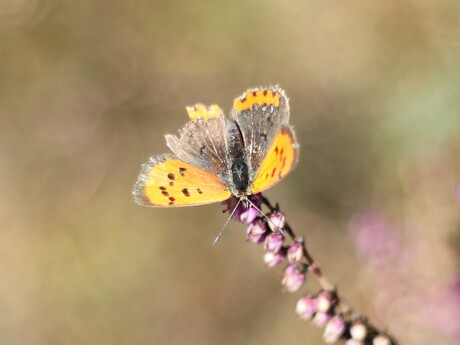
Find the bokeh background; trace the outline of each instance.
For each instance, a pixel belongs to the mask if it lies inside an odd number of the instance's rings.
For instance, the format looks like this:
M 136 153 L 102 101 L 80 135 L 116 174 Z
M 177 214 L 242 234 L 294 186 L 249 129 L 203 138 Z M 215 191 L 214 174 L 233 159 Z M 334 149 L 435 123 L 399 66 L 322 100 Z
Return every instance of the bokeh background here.
M 274 202 L 280 203 L 296 233 L 306 236 L 309 249 L 345 298 L 358 310 L 395 334 L 402 344 L 458 344 L 460 308 L 460 4 L 456 0 L 280 1 L 244 1 L 0 0 L 0 344 L 33 344 L 320 344 L 322 330 L 295 318 L 294 303 L 301 294 L 283 293 L 279 283 L 282 266 L 267 269 L 262 262 L 263 248 L 245 242 L 244 225 L 233 222 L 217 247 L 210 244 L 227 218 L 219 205 L 177 209 L 150 209 L 134 205 L 130 191 L 142 164 L 152 155 L 167 151 L 163 135 L 176 132 L 186 121 L 185 105 L 218 103 L 228 111 L 234 98 L 250 87 L 280 83 L 291 99 L 291 118 L 301 144 L 301 163 L 289 177 L 265 194 Z M 303 291 L 315 291 L 319 288 L 312 276 Z

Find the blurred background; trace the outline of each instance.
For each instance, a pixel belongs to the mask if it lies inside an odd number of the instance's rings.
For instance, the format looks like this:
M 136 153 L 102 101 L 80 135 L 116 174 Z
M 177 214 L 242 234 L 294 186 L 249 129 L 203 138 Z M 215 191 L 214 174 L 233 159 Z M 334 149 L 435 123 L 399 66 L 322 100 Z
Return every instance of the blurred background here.
M 263 249 L 245 241 L 245 226 L 232 222 L 218 246 L 210 245 L 227 218 L 220 205 L 175 209 L 147 209 L 134 204 L 130 192 L 142 165 L 151 155 L 167 152 L 163 134 L 176 132 L 187 120 L 185 105 L 217 103 L 228 111 L 234 98 L 250 87 L 280 84 L 291 99 L 291 119 L 301 144 L 301 163 L 288 178 L 264 194 L 273 202 L 279 202 L 295 232 L 306 237 L 308 246 L 322 268 L 356 310 L 396 335 L 402 344 L 458 344 L 460 308 L 460 4 L 455 0 L 283 1 L 234 1 L 0 0 L 0 343 L 5 344 L 292 344 L 321 343 L 322 330 L 295 318 L 294 303 L 301 293 L 283 293 L 279 282 L 282 265 L 269 269 L 262 264 Z M 319 289 L 312 276 L 302 292 Z

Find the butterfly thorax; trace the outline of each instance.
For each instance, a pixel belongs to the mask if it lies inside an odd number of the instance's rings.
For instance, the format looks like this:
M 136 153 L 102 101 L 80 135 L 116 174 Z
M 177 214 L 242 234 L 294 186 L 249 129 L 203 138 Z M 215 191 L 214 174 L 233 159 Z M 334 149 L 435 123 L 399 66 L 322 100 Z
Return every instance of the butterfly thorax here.
M 232 193 L 239 197 L 248 195 L 249 183 L 249 171 L 248 166 L 243 160 L 238 160 L 233 163 L 231 168 L 233 184 L 236 190 Z

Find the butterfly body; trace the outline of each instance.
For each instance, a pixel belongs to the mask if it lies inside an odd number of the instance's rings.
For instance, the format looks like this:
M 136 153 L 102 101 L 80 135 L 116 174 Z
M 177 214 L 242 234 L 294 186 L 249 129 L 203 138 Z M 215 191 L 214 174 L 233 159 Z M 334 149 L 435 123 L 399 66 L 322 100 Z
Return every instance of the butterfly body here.
M 166 141 L 173 154 L 153 156 L 143 167 L 133 191 L 136 202 L 148 206 L 188 206 L 212 203 L 226 200 L 233 195 L 242 198 L 261 192 L 279 181 L 296 166 L 298 158 L 298 147 L 293 130 L 289 125 L 289 109 L 288 100 L 283 90 L 277 87 L 250 89 L 235 100 L 229 116 L 225 116 L 220 108 L 215 105 L 209 107 L 199 104 L 187 108 L 190 120 L 179 133 L 179 136 L 167 135 Z

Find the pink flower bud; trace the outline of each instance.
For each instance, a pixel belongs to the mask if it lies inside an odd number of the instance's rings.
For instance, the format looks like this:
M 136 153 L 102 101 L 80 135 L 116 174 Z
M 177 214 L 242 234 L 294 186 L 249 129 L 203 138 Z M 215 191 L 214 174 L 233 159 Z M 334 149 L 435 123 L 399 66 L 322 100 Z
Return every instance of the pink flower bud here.
M 284 276 L 282 280 L 282 284 L 287 291 L 292 292 L 297 291 L 304 283 L 306 279 L 306 265 L 301 263 L 294 263 L 289 265 L 284 272 Z
M 304 319 L 309 320 L 312 318 L 316 311 L 316 299 L 310 294 L 299 299 L 296 304 L 296 312 L 300 318 Z
M 357 321 L 353 323 L 350 328 L 350 334 L 353 339 L 357 340 L 364 341 L 367 335 L 367 328 L 365 324 L 361 321 Z
M 264 256 L 264 261 L 267 266 L 270 267 L 276 266 L 284 260 L 286 256 L 286 250 L 283 248 L 282 248 L 276 253 L 270 252 L 266 252 Z
M 377 336 L 373 339 L 372 345 L 391 345 L 392 343 L 392 342 L 388 336 L 383 334 L 381 334 Z
M 289 262 L 293 263 L 296 262 L 301 261 L 301 260 L 303 256 L 303 248 L 301 243 L 295 243 L 291 245 L 288 250 L 288 258 Z
M 284 238 L 282 234 L 278 232 L 274 233 L 272 233 L 267 236 L 265 240 L 265 251 L 269 252 L 276 253 L 280 250 L 283 244 L 284 240 Z
M 295 263 L 288 265 L 285 270 L 285 274 L 293 274 L 300 273 L 305 273 L 307 269 L 307 265 L 302 263 Z
M 325 326 L 327 322 L 331 319 L 331 315 L 321 312 L 317 312 L 314 317 L 312 321 L 315 326 L 321 327 Z
M 283 229 L 283 228 L 285 225 L 285 215 L 279 212 L 275 212 L 277 213 L 273 213 L 268 216 L 269 219 L 268 224 L 270 228 L 273 232 L 279 231 L 279 229 Z
M 343 320 L 338 316 L 333 316 L 327 323 L 324 334 L 323 333 L 323 338 L 326 343 L 334 343 L 341 337 L 344 332 L 346 328 L 346 326 Z
M 247 231 L 247 241 L 252 242 L 257 244 L 262 243 L 265 239 L 267 235 L 268 231 L 266 226 L 263 222 L 263 221 L 259 219 L 257 220 L 256 220 L 248 226 Z
M 248 208 L 242 211 L 239 217 L 240 221 L 245 223 L 248 224 L 252 223 L 259 215 L 259 211 L 258 211 L 254 208 L 250 206 Z
M 332 305 L 336 303 L 336 299 L 334 295 L 331 292 L 327 291 L 323 291 L 318 294 L 317 299 L 317 308 L 319 312 L 327 312 L 331 309 Z

